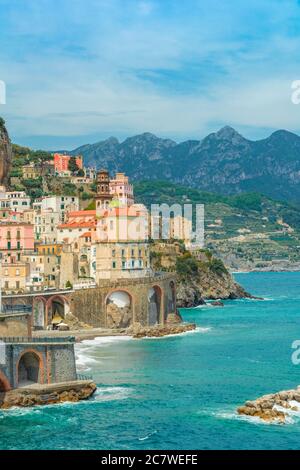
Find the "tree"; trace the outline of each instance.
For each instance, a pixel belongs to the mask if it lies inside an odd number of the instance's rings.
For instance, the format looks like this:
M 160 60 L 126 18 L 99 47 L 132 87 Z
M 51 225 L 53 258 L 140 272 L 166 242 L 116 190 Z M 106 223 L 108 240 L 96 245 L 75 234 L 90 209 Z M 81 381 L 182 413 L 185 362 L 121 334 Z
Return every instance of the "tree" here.
M 85 175 L 84 170 L 83 169 L 79 169 L 77 172 L 77 176 L 82 177 L 86 176 Z
M 68 163 L 68 170 L 73 174 L 78 172 L 79 168 L 76 161 L 76 157 L 71 157 Z

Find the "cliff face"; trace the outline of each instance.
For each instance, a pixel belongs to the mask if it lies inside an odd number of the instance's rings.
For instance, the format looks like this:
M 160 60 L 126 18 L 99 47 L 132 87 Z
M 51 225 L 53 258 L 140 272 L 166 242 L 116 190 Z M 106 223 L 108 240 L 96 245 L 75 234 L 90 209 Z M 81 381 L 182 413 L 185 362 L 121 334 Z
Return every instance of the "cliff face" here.
M 180 244 L 176 242 L 172 244 L 158 243 L 153 244 L 151 252 L 151 257 L 152 267 L 157 270 L 177 271 L 177 307 L 182 308 L 188 308 L 206 303 L 204 299 L 234 299 L 251 297 L 251 295 L 244 290 L 243 287 L 236 283 L 231 275 L 220 260 L 213 257 L 211 253 L 206 250 L 202 250 L 196 258 Z
M 210 299 L 214 300 L 221 299 L 225 300 L 227 299 L 248 298 L 252 296 L 244 290 L 243 287 L 235 282 L 229 272 L 226 272 L 218 274 L 209 270 L 199 270 L 199 277 L 188 276 L 185 278 L 179 277 L 177 287 L 177 307 L 182 308 L 187 308 L 197 306 L 205 303 L 204 299 Z
M 10 166 L 12 157 L 12 148 L 10 140 L 5 125 L 4 120 L 0 117 L 0 185 L 7 185 L 8 180 L 7 179 Z

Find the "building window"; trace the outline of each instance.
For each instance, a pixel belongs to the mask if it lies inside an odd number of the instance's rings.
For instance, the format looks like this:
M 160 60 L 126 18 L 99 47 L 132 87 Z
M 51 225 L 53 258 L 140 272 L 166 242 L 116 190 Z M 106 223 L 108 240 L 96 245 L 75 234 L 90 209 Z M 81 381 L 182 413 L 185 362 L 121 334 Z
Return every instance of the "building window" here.
M 116 267 L 116 263 L 114 260 L 112 263 L 112 268 L 115 269 Z

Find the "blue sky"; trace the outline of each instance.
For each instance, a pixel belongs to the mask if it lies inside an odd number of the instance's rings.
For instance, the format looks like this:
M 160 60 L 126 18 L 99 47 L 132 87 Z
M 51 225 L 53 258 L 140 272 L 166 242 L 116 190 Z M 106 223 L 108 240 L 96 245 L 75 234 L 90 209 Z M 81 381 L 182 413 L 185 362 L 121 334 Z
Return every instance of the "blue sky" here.
M 72 148 L 85 143 L 91 143 L 113 135 L 121 139 L 147 131 L 179 141 L 190 138 L 200 138 L 224 125 L 231 125 L 246 136 L 255 139 L 264 137 L 274 130 L 284 128 L 300 133 L 300 107 L 291 103 L 291 82 L 300 78 L 300 3 L 295 0 L 208 0 L 34 0 L 0 0 L 0 80 L 5 80 L 7 87 L 7 104 L 0 106 L 0 114 L 5 118 L 11 135 L 16 142 L 42 148 Z

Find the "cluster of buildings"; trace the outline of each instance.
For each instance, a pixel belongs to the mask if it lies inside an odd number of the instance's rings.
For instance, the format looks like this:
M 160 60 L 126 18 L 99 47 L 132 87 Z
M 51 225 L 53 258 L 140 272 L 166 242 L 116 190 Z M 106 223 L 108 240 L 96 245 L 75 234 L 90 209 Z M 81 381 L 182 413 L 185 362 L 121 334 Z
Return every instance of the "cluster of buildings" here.
M 0 222 L 0 340 L 3 347 L 0 365 L 0 396 L 8 397 L 3 406 L 11 406 L 11 401 L 24 407 L 28 396 L 26 387 L 30 387 L 33 403 L 41 404 L 39 396 L 45 397 L 44 404 L 49 403 L 49 391 L 56 391 L 56 402 L 62 389 L 65 400 L 66 390 L 78 389 L 77 399 L 85 398 L 93 393 L 96 387 L 90 379 L 83 380 L 77 375 L 74 351 L 74 337 L 48 337 L 46 330 L 53 329 L 71 330 L 74 321 L 94 327 L 115 328 L 146 327 L 180 321 L 176 308 L 176 281 L 173 274 L 153 272 L 150 265 L 149 229 L 153 223 L 145 206 L 135 203 L 132 186 L 124 173 L 118 173 L 111 179 L 107 170 L 97 172 L 97 187 L 94 210 L 80 210 L 78 198 L 70 196 L 46 196 L 31 202 L 23 192 L 12 193 L 1 187 L 1 201 L 3 205 Z M 15 395 L 6 394 L 12 389 L 18 389 L 18 402 Z M 45 331 L 45 337 L 32 334 L 38 330 Z M 44 395 L 40 393 L 42 387 Z
M 2 257 L 2 291 L 34 291 L 50 288 L 61 288 L 78 283 L 98 283 L 102 279 L 116 279 L 134 275 L 137 270 L 139 276 L 147 273 L 150 269 L 148 235 L 144 230 L 140 230 L 147 217 L 147 212 L 144 206 L 134 204 L 133 189 L 124 173 L 117 173 L 116 178 L 110 179 L 108 172 L 104 170 L 97 174 L 97 192 L 95 198 L 95 210 L 80 210 L 78 196 L 45 196 L 36 200 L 32 203 L 23 191 L 9 192 L 2 188 L 0 194 L 0 250 Z
M 153 272 L 150 260 L 151 239 L 155 225 L 158 230 L 158 239 L 161 235 L 162 221 L 160 217 L 150 215 L 146 207 L 135 202 L 132 184 L 124 173 L 117 173 L 112 179 L 107 170 L 100 170 L 97 174 L 93 210 L 82 210 L 76 196 L 51 195 L 30 201 L 23 192 L 10 192 L 1 187 L 1 201 L 4 207 L 0 215 L 0 293 L 2 292 L 3 308 L 6 312 L 26 306 L 31 309 L 31 327 L 43 330 L 57 322 L 67 323 L 67 317 L 75 316 L 79 321 L 92 326 L 110 328 L 126 328 L 135 324 L 146 326 L 165 323 L 176 314 L 175 278 L 173 273 Z M 177 216 L 169 220 L 169 238 L 183 238 L 188 224 L 184 218 Z M 187 235 L 184 243 L 189 242 Z
M 91 395 L 96 388 L 90 379 L 84 380 L 77 375 L 74 351 L 74 338 L 47 335 L 47 329 L 69 330 L 79 324 L 81 328 L 96 327 L 124 329 L 160 325 L 180 321 L 176 308 L 176 279 L 173 273 L 153 272 L 150 263 L 150 236 L 155 222 L 144 205 L 135 203 L 132 185 L 124 173 L 117 173 L 113 179 L 106 170 L 87 173 L 80 158 L 76 160 L 77 173 L 76 178 L 86 178 L 96 184 L 93 210 L 82 210 L 78 197 L 63 195 L 47 195 L 33 201 L 22 191 L 8 191 L 4 186 L 0 186 L 0 407 L 13 404 L 30 405 L 26 387 L 30 387 L 30 401 L 40 404 L 57 401 L 66 399 L 66 392 L 70 389 L 71 399 L 81 399 Z M 69 171 L 70 155 L 55 154 L 52 162 L 43 162 L 47 172 L 63 176 Z M 32 179 L 41 176 L 40 169 L 28 164 L 23 169 L 23 178 Z M 175 234 L 175 227 L 184 227 L 185 220 L 174 218 L 170 228 L 170 236 Z M 10 402 L 4 403 L 5 396 L 12 389 L 21 389 L 18 400 L 13 394 Z M 7 176 L 4 171 L 0 184 L 5 184 Z M 158 219 L 159 232 L 163 227 Z
M 79 155 L 74 157 L 70 155 L 59 153 L 53 153 L 53 159 L 46 161 L 44 161 L 37 165 L 33 162 L 23 165 L 22 170 L 22 178 L 25 180 L 33 180 L 45 176 L 57 176 L 61 178 L 68 178 L 72 184 L 90 184 L 95 182 L 97 173 L 96 169 L 91 167 L 84 167 L 82 156 Z M 74 172 L 69 169 L 69 164 L 71 159 L 75 160 L 77 170 Z

